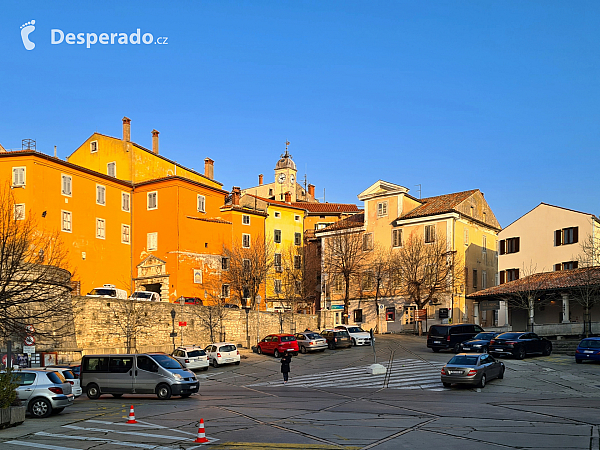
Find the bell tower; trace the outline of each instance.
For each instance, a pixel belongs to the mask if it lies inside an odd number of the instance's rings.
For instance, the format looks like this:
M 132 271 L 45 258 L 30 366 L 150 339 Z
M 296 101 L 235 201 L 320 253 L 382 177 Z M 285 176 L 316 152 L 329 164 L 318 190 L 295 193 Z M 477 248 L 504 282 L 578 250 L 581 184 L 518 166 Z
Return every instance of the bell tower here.
M 285 153 L 280 156 L 275 168 L 275 200 L 280 201 L 285 201 L 285 192 L 291 192 L 291 201 L 296 203 L 296 175 L 297 171 L 296 166 L 291 156 L 288 151 L 289 141 L 286 141 L 286 148 Z

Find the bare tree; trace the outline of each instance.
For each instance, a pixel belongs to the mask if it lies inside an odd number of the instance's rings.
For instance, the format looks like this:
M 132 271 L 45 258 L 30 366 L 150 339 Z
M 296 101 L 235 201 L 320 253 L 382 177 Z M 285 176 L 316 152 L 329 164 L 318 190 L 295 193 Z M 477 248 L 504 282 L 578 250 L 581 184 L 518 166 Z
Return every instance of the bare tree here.
M 205 298 L 210 300 L 209 304 L 204 306 L 197 304 L 192 307 L 192 313 L 194 317 L 198 319 L 201 328 L 204 328 L 210 335 L 210 341 L 215 343 L 215 335 L 219 334 L 219 340 L 221 340 L 224 333 L 223 326 L 225 320 L 231 308 L 224 307 L 227 302 L 227 297 L 223 294 L 223 290 L 221 281 L 221 277 L 216 277 L 204 285 Z
M 380 311 L 379 302 L 382 297 L 391 298 L 397 296 L 399 292 L 401 279 L 399 269 L 397 253 L 392 249 L 387 249 L 380 246 L 376 246 L 369 259 L 364 273 L 368 274 L 369 280 L 367 283 L 362 283 L 363 288 L 368 286 L 370 291 L 366 293 L 365 298 L 372 298 L 377 319 L 375 332 L 378 332 L 380 328 Z
M 31 212 L 16 204 L 12 191 L 7 184 L 0 188 L 0 334 L 5 338 L 25 335 L 25 325 L 35 325 L 37 337 L 57 337 L 72 332 L 71 321 L 72 310 L 70 297 L 71 285 L 71 274 L 67 269 L 67 253 L 58 233 L 46 231 L 38 225 Z
M 153 302 L 132 300 L 110 299 L 108 306 L 114 320 L 112 322 L 117 326 L 124 341 L 127 353 L 136 352 L 138 339 L 152 334 L 158 318 Z
M 570 299 L 581 305 L 584 311 L 584 328 L 583 333 L 587 338 L 591 332 L 591 309 L 600 302 L 600 238 L 590 234 L 581 244 L 581 252 L 578 258 L 578 269 L 572 271 L 574 280 L 573 286 L 570 291 Z

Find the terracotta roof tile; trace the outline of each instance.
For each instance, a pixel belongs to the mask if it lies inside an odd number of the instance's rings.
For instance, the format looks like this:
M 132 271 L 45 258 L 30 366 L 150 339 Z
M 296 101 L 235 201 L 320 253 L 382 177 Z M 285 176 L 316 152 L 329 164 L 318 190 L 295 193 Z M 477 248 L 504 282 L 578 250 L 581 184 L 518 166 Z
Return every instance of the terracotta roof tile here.
M 187 218 L 195 220 L 209 222 L 213 223 L 228 224 L 232 224 L 232 222 L 226 221 L 222 219 L 204 218 L 199 217 L 187 216 Z
M 262 201 L 266 202 L 270 204 L 278 205 L 291 208 L 298 209 L 305 209 L 302 207 L 294 206 L 294 204 L 290 203 L 282 202 L 269 199 L 246 193 L 247 194 L 244 194 Z
M 455 193 L 426 198 L 420 199 L 418 200 L 424 204 L 419 206 L 407 213 L 399 217 L 399 219 L 404 219 L 420 217 L 445 213 L 454 211 L 458 204 L 465 200 L 474 193 L 479 191 L 476 189 L 472 190 Z
M 364 225 L 364 212 L 349 217 L 334 223 L 325 228 L 316 231 L 316 233 L 322 232 L 333 231 L 352 228 L 361 227 Z
M 291 205 L 307 210 L 308 212 L 339 213 L 357 213 L 361 211 L 355 204 L 322 203 L 304 202 L 292 202 Z

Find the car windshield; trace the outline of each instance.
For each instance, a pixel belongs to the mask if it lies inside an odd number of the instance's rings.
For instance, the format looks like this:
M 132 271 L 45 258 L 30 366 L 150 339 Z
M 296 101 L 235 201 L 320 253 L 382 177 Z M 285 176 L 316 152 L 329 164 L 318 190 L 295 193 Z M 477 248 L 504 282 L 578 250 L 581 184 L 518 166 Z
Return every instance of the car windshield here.
M 110 289 L 98 288 L 92 290 L 89 295 L 96 295 L 105 296 L 116 297 L 116 292 L 114 289 Z
M 47 375 L 51 382 L 55 383 L 56 384 L 61 384 L 66 382 L 65 378 L 58 372 L 48 372 Z
M 579 345 L 579 347 L 586 348 L 591 348 L 600 349 L 600 340 L 583 340 Z
M 465 365 L 472 366 L 477 364 L 478 356 L 464 356 L 460 355 L 452 358 L 448 363 L 448 364 L 457 365 Z
M 193 350 L 188 352 L 188 357 L 195 357 L 204 356 L 207 354 L 203 351 L 205 350 Z
M 134 295 L 135 298 L 140 298 L 151 299 L 152 295 L 152 293 L 150 292 L 136 292 Z
M 308 333 L 304 335 L 309 339 L 320 339 L 322 336 L 316 333 Z
M 498 336 L 497 335 L 497 339 L 517 339 L 524 333 L 504 333 Z
M 295 336 L 281 336 L 281 342 L 290 342 L 295 341 L 297 340 Z
M 335 334 L 337 336 L 348 337 L 349 335 L 347 331 L 336 331 Z
M 182 367 L 180 363 L 178 361 L 171 357 L 167 355 L 152 355 L 152 359 L 156 361 L 159 365 L 166 369 L 181 369 Z
M 75 379 L 74 373 L 69 370 L 65 370 L 61 372 L 64 378 L 67 379 Z
M 489 340 L 494 338 L 497 334 L 498 333 L 479 333 L 472 339 L 479 340 Z
M 431 326 L 429 332 L 430 335 L 439 336 L 446 336 L 448 332 L 448 328 L 447 327 L 439 326 Z
M 347 330 L 352 333 L 366 332 L 364 330 L 359 327 L 348 327 Z
M 221 352 L 231 352 L 236 351 L 236 346 L 231 344 L 229 345 L 225 345 L 220 347 L 219 350 Z

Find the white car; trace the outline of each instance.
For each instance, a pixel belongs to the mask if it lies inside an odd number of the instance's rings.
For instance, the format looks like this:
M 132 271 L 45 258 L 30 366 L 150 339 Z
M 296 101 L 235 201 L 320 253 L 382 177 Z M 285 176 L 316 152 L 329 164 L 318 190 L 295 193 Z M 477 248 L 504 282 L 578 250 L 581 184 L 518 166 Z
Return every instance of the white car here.
M 216 368 L 223 364 L 233 363 L 239 366 L 241 358 L 238 350 L 235 344 L 224 342 L 216 343 L 209 345 L 204 349 L 208 356 L 211 364 Z
M 150 291 L 136 291 L 131 295 L 130 300 L 147 301 L 160 302 L 160 297 L 158 293 Z
M 186 347 L 178 347 L 171 356 L 186 368 L 192 370 L 200 369 L 206 371 L 209 365 L 209 358 L 205 351 L 198 347 L 192 346 Z
M 114 284 L 104 284 L 103 286 L 94 289 L 85 296 L 90 297 L 97 297 L 97 298 L 101 297 L 123 299 L 127 299 L 127 292 L 121 289 L 117 289 Z
M 353 346 L 366 345 L 371 345 L 371 340 L 370 333 L 357 326 L 338 326 L 337 329 L 342 329 L 346 330 L 349 334 L 351 338 Z
M 71 386 L 73 395 L 76 398 L 82 395 L 82 389 L 80 383 L 80 379 L 75 376 L 71 369 L 62 367 L 49 366 L 43 369 L 50 372 L 59 372 Z

